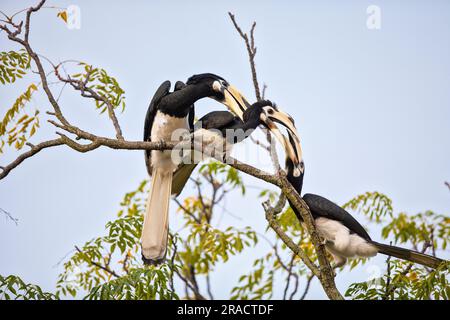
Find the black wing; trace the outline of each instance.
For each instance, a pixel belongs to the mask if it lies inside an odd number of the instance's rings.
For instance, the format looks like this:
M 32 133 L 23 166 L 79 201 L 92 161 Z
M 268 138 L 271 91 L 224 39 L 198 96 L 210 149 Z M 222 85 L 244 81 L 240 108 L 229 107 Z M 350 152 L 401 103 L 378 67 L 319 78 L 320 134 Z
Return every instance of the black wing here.
M 195 109 L 195 107 L 193 103 L 190 107 L 188 117 L 188 123 L 191 133 L 194 129 Z M 187 86 L 186 85 L 185 83 L 181 81 L 177 81 L 175 85 L 174 91 L 177 91 L 182 89 Z
M 225 130 L 229 128 L 233 128 L 239 125 L 242 121 L 231 113 L 227 111 L 214 111 L 207 114 L 198 120 L 194 127 L 196 130 L 201 129 L 211 130 L 212 129 L 220 130 L 225 137 Z M 186 164 L 182 163 L 184 164 L 180 164 L 176 171 L 174 172 L 172 182 L 172 194 L 177 196 L 181 193 L 189 178 L 194 169 L 196 168 L 197 164 Z
M 146 114 L 144 125 L 144 130 L 143 141 L 151 141 L 151 130 L 152 126 L 158 107 L 158 105 L 162 98 L 168 94 L 170 90 L 171 85 L 170 81 L 164 81 L 159 87 L 155 93 L 151 101 Z M 151 150 L 145 150 L 145 161 L 148 173 L 151 175 L 151 163 L 150 159 L 151 155 Z
M 208 130 L 213 129 L 221 130 L 225 128 L 228 128 L 234 121 L 236 117 L 231 113 L 227 111 L 213 111 L 200 118 L 199 121 L 201 124 L 201 128 Z M 198 125 L 195 126 L 198 127 Z
M 322 217 L 338 221 L 348 228 L 351 232 L 356 234 L 369 241 L 371 241 L 370 237 L 362 225 L 350 214 L 345 210 L 329 200 L 325 198 L 318 195 L 310 194 L 304 194 L 303 199 L 309 207 L 314 219 L 315 218 Z

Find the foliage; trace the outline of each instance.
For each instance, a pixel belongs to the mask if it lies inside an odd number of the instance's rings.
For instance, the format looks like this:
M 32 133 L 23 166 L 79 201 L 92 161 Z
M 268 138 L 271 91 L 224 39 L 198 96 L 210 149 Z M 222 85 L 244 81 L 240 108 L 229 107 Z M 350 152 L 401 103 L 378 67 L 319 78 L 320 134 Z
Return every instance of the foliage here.
M 76 250 L 64 264 L 64 269 L 58 278 L 56 294 L 45 293 L 37 286 L 24 284 L 20 278 L 13 276 L 0 279 L 0 293 L 3 299 L 57 299 L 68 295 L 88 299 L 156 299 L 203 298 L 207 295 L 198 285 L 200 277 L 208 281 L 207 293 L 212 298 L 209 276 L 213 273 L 216 266 L 226 263 L 230 257 L 241 253 L 257 244 L 260 237 L 249 227 L 241 229 L 227 227 L 222 230 L 214 227 L 214 208 L 231 189 L 244 193 L 242 177 L 236 172 L 232 172 L 224 165 L 212 161 L 202 166 L 192 184 L 202 187 L 196 195 L 189 195 L 180 203 L 177 211 L 180 219 L 184 221 L 182 229 L 169 237 L 169 245 L 166 262 L 158 266 L 144 266 L 140 260 L 139 239 L 148 184 L 145 180 L 135 190 L 124 195 L 116 220 L 106 223 L 106 235 L 92 239 Z M 386 239 L 390 238 L 404 246 L 411 245 L 416 248 L 421 244 L 425 244 L 421 251 L 431 250 L 431 254 L 445 249 L 449 240 L 449 218 L 429 211 L 414 215 L 394 214 L 391 199 L 379 193 L 367 193 L 350 200 L 345 206 L 364 214 L 375 224 L 383 224 L 382 237 Z M 307 293 L 309 286 L 301 286 L 306 279 L 308 283 L 312 278 L 305 266 L 285 245 L 277 241 L 273 244 L 264 236 L 270 246 L 268 252 L 255 260 L 246 273 L 242 274 L 230 294 L 230 299 L 270 299 L 274 297 L 276 286 L 282 286 L 284 299 L 303 299 Z M 387 272 L 377 279 L 351 284 L 345 294 L 351 299 L 449 299 L 450 291 L 449 276 L 450 264 L 444 264 L 437 271 L 388 257 Z M 316 262 L 317 258 L 306 231 L 298 221 L 292 209 L 288 207 L 276 218 L 282 229 Z M 347 267 L 351 269 L 364 263 L 365 259 L 354 259 Z M 262 191 L 262 197 L 271 197 L 272 191 Z M 177 292 L 180 285 L 185 287 L 184 293 Z M 207 186 L 211 186 L 211 192 L 206 194 Z
M 367 192 L 364 194 L 359 195 L 343 205 L 343 209 L 347 209 L 364 214 L 371 220 L 377 222 L 381 222 L 382 218 L 387 216 L 392 218 L 393 213 L 392 202 L 386 195 L 376 192 Z
M 257 234 L 248 227 L 241 230 L 229 227 L 222 231 L 210 224 L 213 206 L 217 203 L 217 197 L 222 198 L 219 191 L 230 192 L 225 188 L 239 188 L 241 192 L 242 179 L 236 172 L 232 172 L 224 165 L 211 162 L 201 167 L 196 183 L 203 184 L 207 183 L 211 185 L 216 199 L 210 198 L 203 194 L 186 198 L 178 211 L 184 222 L 183 232 L 188 235 L 183 238 L 177 234 L 169 237 L 168 261 L 157 267 L 145 267 L 140 260 L 140 250 L 139 243 L 146 196 L 147 181 L 142 182 L 137 189 L 125 195 L 116 219 L 106 224 L 106 236 L 95 238 L 87 242 L 81 248 L 76 247 L 76 252 L 64 263 L 64 271 L 60 274 L 57 284 L 57 293 L 63 296 L 70 295 L 75 297 L 82 292 L 88 292 L 85 299 L 177 299 L 178 295 L 171 285 L 175 273 L 190 283 L 195 278 L 208 275 L 213 271 L 216 264 L 228 261 L 229 257 L 241 252 L 246 248 L 257 243 Z
M 368 210 L 361 211 L 380 225 L 381 219 L 386 214 L 392 218 L 384 222 L 381 235 L 383 239 L 393 239 L 393 242 L 403 247 L 410 247 L 414 250 L 434 255 L 439 251 L 444 251 L 450 239 L 450 218 L 444 215 L 437 214 L 431 211 L 410 215 L 405 213 L 393 214 L 391 200 L 385 196 L 377 193 L 368 193 L 356 197 L 348 203 L 354 208 L 361 208 L 361 204 L 366 204 L 370 198 L 372 206 L 367 206 Z M 435 270 L 430 270 L 423 266 L 389 258 L 386 272 L 383 276 L 364 282 L 351 284 L 346 292 L 346 296 L 355 299 L 450 299 L 449 280 L 450 276 L 448 263 Z
M 114 274 L 118 273 L 111 268 L 113 255 L 120 255 L 121 259 L 115 263 L 120 265 L 122 270 L 127 274 L 129 266 L 139 264 L 136 255 L 139 250 L 138 244 L 143 221 L 144 203 L 144 193 L 147 182 L 145 181 L 139 185 L 138 189 L 125 195 L 123 200 L 120 204 L 120 208 L 117 219 L 107 223 L 106 228 L 107 235 L 95 238 L 87 242 L 72 255 L 64 265 L 64 270 L 59 276 L 57 283 L 57 292 L 63 295 L 69 294 L 75 296 L 80 289 L 89 291 L 105 282 L 115 278 Z M 98 266 L 104 266 L 100 269 Z
M 130 270 L 128 274 L 117 279 L 99 285 L 92 289 L 85 298 L 89 300 L 117 300 L 121 299 L 132 300 L 152 300 L 156 299 L 167 300 L 178 299 L 177 294 L 169 288 L 167 279 L 170 277 L 170 269 L 165 265 L 161 268 L 152 267 L 148 268 L 141 268 Z
M 230 299 L 235 300 L 254 300 L 269 299 L 273 296 L 274 276 L 276 269 L 271 267 L 275 267 L 273 257 L 273 253 L 270 252 L 263 257 L 256 259 L 253 264 L 253 268 L 249 274 L 241 275 L 238 281 L 238 285 L 231 290 L 231 295 Z
M 245 196 L 246 188 L 240 172 L 219 162 L 211 161 L 200 166 L 197 176 L 192 179 L 197 191 L 178 203 L 177 218 L 182 221 L 183 227 L 175 233 L 170 233 L 166 261 L 158 266 L 144 266 L 141 261 L 139 244 L 148 182 L 144 181 L 133 191 L 125 194 L 116 218 L 106 224 L 106 233 L 75 247 L 73 254 L 63 263 L 63 270 L 57 279 L 56 294 L 44 292 L 39 286 L 26 283 L 17 276 L 0 277 L 0 299 L 43 299 L 47 300 L 71 297 L 82 297 L 95 300 L 124 299 L 193 299 L 214 298 L 210 277 L 217 267 L 228 262 L 231 257 L 246 252 L 258 244 L 261 236 L 270 244 L 268 251 L 256 259 L 231 290 L 231 299 L 269 299 L 274 297 L 276 287 L 280 282 L 284 289 L 283 299 L 303 299 L 308 292 L 310 282 L 313 277 L 297 257 L 282 243 L 272 241 L 249 227 L 218 227 L 215 208 L 221 205 L 228 194 L 234 190 Z M 343 207 L 367 217 L 369 222 L 382 227 L 381 238 L 433 255 L 446 249 L 450 238 L 450 218 L 430 211 L 413 215 L 402 213 L 395 215 L 391 199 L 378 192 L 367 192 L 347 202 Z M 345 296 L 355 299 L 450 299 L 449 273 L 450 264 L 446 263 L 436 270 L 431 270 L 419 265 L 388 258 L 386 273 L 374 280 L 350 284 Z M 111 109 L 125 109 L 125 93 L 115 78 L 111 76 L 103 69 L 82 62 L 77 65 L 83 70 L 65 79 L 58 77 L 62 82 L 69 83 L 85 97 L 93 99 L 100 113 L 107 111 L 113 120 Z M 31 84 L 6 112 L 0 124 L 0 154 L 6 142 L 18 150 L 22 148 L 39 128 L 39 110 L 31 112 L 25 108 L 40 85 Z M 18 51 L 0 52 L 0 81 L 3 85 L 13 83 L 24 76 L 30 68 L 30 57 L 24 49 Z M 285 233 L 316 263 L 317 257 L 308 235 L 290 207 L 277 216 L 277 222 Z M 278 197 L 273 190 L 262 190 L 259 198 L 267 198 L 274 203 Z M 352 269 L 363 264 L 366 259 L 354 259 L 347 265 Z M 308 280 L 302 294 L 298 287 L 301 279 Z M 67 23 L 67 11 L 61 11 L 56 15 Z M 200 279 L 207 285 L 202 288 Z
M 58 295 L 53 294 L 51 293 L 43 292 L 40 287 L 32 284 L 27 284 L 22 281 L 19 277 L 12 275 L 6 277 L 0 276 L 0 299 L 4 299 L 8 300 L 12 299 L 19 300 L 52 300 L 59 299 Z
M 116 79 L 108 74 L 104 69 L 92 66 L 80 61 L 79 65 L 84 69 L 83 72 L 71 75 L 71 78 L 75 79 L 83 83 L 88 88 L 96 92 L 102 99 L 100 100 L 95 99 L 96 108 L 100 110 L 102 114 L 108 109 L 105 101 L 109 102 L 114 109 L 120 107 L 124 110 L 125 108 L 125 91 L 120 86 Z
M 290 296 L 292 300 L 298 292 L 298 284 L 299 278 L 308 274 L 307 270 L 299 258 L 292 254 L 285 244 L 279 244 L 277 240 L 268 253 L 254 261 L 250 272 L 241 276 L 238 281 L 238 284 L 231 290 L 231 299 L 250 300 L 270 299 L 273 295 L 274 285 L 274 279 L 279 277 L 283 279 L 286 293 L 284 298 L 287 298 L 287 294 L 290 288 Z M 278 222 L 285 232 L 310 256 L 312 261 L 317 260 L 312 243 L 310 240 L 306 231 L 299 222 L 292 209 L 289 206 L 278 218 Z M 274 193 L 269 190 L 263 190 L 259 196 L 268 196 L 269 200 Z M 292 282 L 296 283 L 291 287 Z
M 393 219 L 383 228 L 382 233 L 383 239 L 393 235 L 395 243 L 411 243 L 417 250 L 421 244 L 432 242 L 432 247 L 436 250 L 440 249 L 445 250 L 450 240 L 450 218 L 444 215 L 437 214 L 431 211 L 426 211 L 426 212 L 413 215 L 409 215 L 405 213 L 401 213 Z
M 30 67 L 30 57 L 24 49 L 17 50 L 19 51 L 0 52 L 0 82 L 3 84 L 10 83 L 14 83 L 17 78 L 22 78 L 26 73 Z
M 66 24 L 68 19 L 67 11 L 65 10 L 61 10 L 63 11 L 59 11 L 57 14 L 57 18 L 58 17 L 64 21 Z
M 30 102 L 32 95 L 37 89 L 36 84 L 30 84 L 26 90 L 17 98 L 12 107 L 8 108 L 0 124 L 0 152 L 1 154 L 6 143 L 10 146 L 13 145 L 18 151 L 22 148 L 30 137 L 34 135 L 39 125 L 39 117 L 38 119 L 39 110 L 30 113 L 25 110 L 26 103 Z M 27 52 L 23 49 L 16 51 L 0 52 L 0 81 L 3 85 L 15 82 L 18 78 L 22 78 L 30 68 L 31 59 Z
M 9 146 L 13 145 L 18 151 L 24 146 L 28 139 L 32 137 L 36 132 L 36 131 L 39 126 L 39 110 L 35 110 L 31 115 L 27 114 L 24 109 L 26 103 L 30 101 L 33 93 L 38 90 L 36 84 L 31 84 L 24 93 L 19 96 L 11 108 L 6 113 L 3 119 L 0 123 L 0 153 L 2 153 L 5 142 L 5 137 Z
M 346 292 L 346 296 L 356 299 L 365 299 L 382 300 L 393 299 L 398 300 L 439 299 L 450 300 L 450 284 L 449 280 L 450 272 L 450 263 L 444 264 L 436 270 L 429 271 L 422 267 L 404 261 L 394 260 L 391 264 L 389 273 L 384 274 L 381 278 L 376 278 L 366 282 L 351 284 Z
M 222 175 L 223 178 L 222 181 L 216 181 L 216 183 L 221 184 L 228 183 L 233 188 L 240 188 L 243 196 L 246 190 L 241 176 L 237 170 L 222 163 L 215 161 L 210 161 L 200 166 L 199 173 L 206 175 L 215 176 Z

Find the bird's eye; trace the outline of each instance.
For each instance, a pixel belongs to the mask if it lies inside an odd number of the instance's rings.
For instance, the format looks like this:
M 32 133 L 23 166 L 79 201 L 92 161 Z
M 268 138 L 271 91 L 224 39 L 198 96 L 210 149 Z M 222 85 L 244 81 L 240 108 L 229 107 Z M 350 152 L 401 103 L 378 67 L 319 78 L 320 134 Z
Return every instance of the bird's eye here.
M 275 114 L 274 113 L 274 110 L 270 108 L 270 109 L 267 110 L 267 112 L 271 115 Z

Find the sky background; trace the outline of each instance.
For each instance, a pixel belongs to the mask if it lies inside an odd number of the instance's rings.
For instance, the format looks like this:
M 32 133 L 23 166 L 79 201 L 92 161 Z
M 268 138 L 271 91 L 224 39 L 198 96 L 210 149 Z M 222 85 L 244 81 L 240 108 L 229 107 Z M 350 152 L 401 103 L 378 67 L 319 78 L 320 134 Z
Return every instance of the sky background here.
M 231 10 L 246 31 L 256 19 L 257 67 L 260 82 L 268 85 L 266 96 L 294 117 L 301 136 L 306 166 L 304 191 L 320 194 L 340 204 L 365 191 L 379 191 L 392 197 L 395 211 L 417 213 L 428 209 L 449 215 L 450 193 L 443 181 L 450 180 L 450 1 L 375 1 L 261 1 L 72 1 L 47 2 L 59 6 L 75 4 L 81 8 L 81 30 L 68 30 L 52 9 L 45 9 L 33 17 L 30 40 L 36 51 L 56 62 L 68 59 L 82 60 L 104 68 L 117 79 L 126 92 L 127 109 L 119 117 L 126 139 L 141 140 L 145 113 L 152 95 L 163 80 L 186 80 L 191 74 L 211 72 L 221 75 L 253 101 L 254 97 L 246 49 L 226 14 Z M 0 207 L 19 219 L 18 226 L 0 215 L 0 275 L 16 274 L 51 291 L 62 268 L 56 264 L 76 245 L 103 234 L 105 223 L 114 218 L 124 193 L 135 189 L 147 175 L 141 151 L 113 151 L 103 148 L 87 154 L 80 154 L 63 147 L 47 150 L 26 161 L 0 183 Z M 66 89 L 60 101 L 69 120 L 83 128 L 100 134 L 113 136 L 112 127 L 105 116 L 99 116 L 92 104 Z M 238 226 L 250 225 L 264 231 L 266 221 L 255 190 L 250 190 L 246 198 L 234 195 L 227 201 L 227 208 L 241 219 L 225 216 L 225 223 Z M 243 256 L 232 259 L 227 265 L 218 269 L 212 279 L 217 298 L 225 298 L 240 275 L 250 270 L 252 261 L 268 249 L 261 245 Z M 345 291 L 349 283 L 366 280 L 376 267 L 384 268 L 384 257 L 377 257 L 358 270 L 337 275 L 339 290 Z M 32 80 L 28 78 L 11 85 L 0 87 L 0 111 L 4 113 Z M 366 9 L 372 3 L 381 7 L 381 30 L 368 30 Z M 36 1 L 1 1 L 1 11 L 13 13 Z M 208 99 L 197 104 L 199 115 L 223 107 Z M 41 131 L 32 141 L 53 137 L 54 129 L 43 122 Z M 49 110 L 48 102 L 37 94 L 29 107 Z M 17 48 L 0 33 L 0 47 L 3 51 Z M 307 298 L 325 298 L 322 289 L 315 284 Z M 0 165 L 5 165 L 17 156 L 13 151 L 0 155 Z M 285 286 L 281 280 L 276 284 L 278 293 Z M 262 183 L 249 178 L 247 183 L 254 185 Z M 172 222 L 178 217 L 172 212 Z

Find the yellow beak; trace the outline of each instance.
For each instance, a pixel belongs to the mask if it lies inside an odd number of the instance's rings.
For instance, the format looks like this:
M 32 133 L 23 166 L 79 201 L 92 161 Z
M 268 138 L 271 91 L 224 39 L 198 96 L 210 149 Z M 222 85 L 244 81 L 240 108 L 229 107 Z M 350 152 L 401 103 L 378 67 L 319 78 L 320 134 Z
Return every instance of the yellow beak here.
M 292 161 L 296 169 L 295 175 L 298 176 L 300 171 L 303 172 L 303 168 L 300 164 L 303 160 L 302 155 L 302 151 L 299 137 L 292 118 L 287 114 L 279 110 L 268 116 L 262 114 L 261 119 L 282 145 L 287 155 Z M 237 115 L 241 119 L 243 119 L 243 112 L 248 108 L 252 106 L 239 91 L 233 85 L 229 85 L 225 88 L 223 88 L 224 100 L 222 103 L 226 105 L 230 111 Z M 276 121 L 287 128 L 289 136 L 293 142 L 293 143 L 284 135 L 283 135 L 275 123 Z
M 284 148 L 286 155 L 290 158 L 293 163 L 295 168 L 294 175 L 297 176 L 304 172 L 303 164 L 302 166 L 301 164 L 303 161 L 301 144 L 299 136 L 295 127 L 293 119 L 287 114 L 279 110 L 275 110 L 271 115 L 263 114 L 261 115 L 261 119 L 268 127 L 275 136 L 280 142 Z M 282 134 L 276 125 L 275 122 L 280 124 L 286 128 L 288 132 L 289 138 Z
M 303 161 L 302 155 L 302 151 L 301 147 L 300 140 L 297 130 L 295 126 L 294 121 L 291 116 L 284 112 L 280 110 L 276 110 L 273 114 L 269 115 L 269 118 L 282 125 L 287 128 L 289 136 L 290 136 L 294 145 L 292 147 L 295 149 L 295 153 L 297 158 L 299 162 Z
M 224 100 L 223 103 L 235 114 L 240 118 L 243 119 L 243 112 L 252 105 L 250 105 L 250 104 L 245 98 L 234 86 L 230 85 L 228 87 L 224 88 L 223 92 L 224 96 Z

